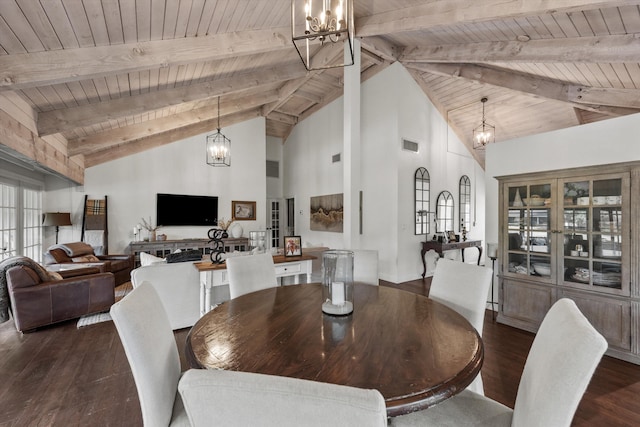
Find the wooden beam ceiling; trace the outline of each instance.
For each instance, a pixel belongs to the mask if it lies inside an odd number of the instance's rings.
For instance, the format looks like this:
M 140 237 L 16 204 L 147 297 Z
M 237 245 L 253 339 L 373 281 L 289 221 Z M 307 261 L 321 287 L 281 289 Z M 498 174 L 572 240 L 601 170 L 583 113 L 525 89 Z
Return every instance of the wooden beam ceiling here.
M 46 135 L 68 131 L 77 128 L 168 107 L 228 94 L 277 82 L 286 81 L 304 76 L 308 73 L 301 64 L 296 63 L 274 68 L 269 68 L 206 82 L 172 88 L 128 97 L 124 97 L 80 106 L 61 109 L 40 113 L 38 119 L 38 131 L 40 135 Z
M 470 2 L 466 0 L 436 0 L 408 7 L 370 15 L 356 20 L 356 36 L 365 37 L 402 32 L 416 31 L 455 24 L 474 23 L 492 20 L 516 18 L 531 15 L 548 14 L 550 10 L 554 12 L 565 12 L 580 11 L 628 5 L 630 1 L 620 0 L 561 0 L 507 0 L 477 1 Z
M 198 62 L 219 60 L 283 49 L 294 50 L 290 38 L 290 27 L 219 34 L 204 37 L 192 37 L 71 49 L 57 50 L 11 55 L 0 55 L 0 90 L 13 90 L 83 80 L 148 69 L 165 68 L 170 66 Z
M 513 71 L 468 64 L 442 64 L 410 63 L 407 67 L 421 71 L 449 77 L 462 78 L 499 87 L 506 88 L 530 95 L 569 103 L 578 108 L 615 116 L 630 114 L 640 111 L 640 104 L 638 100 L 640 91 L 633 89 L 623 89 L 617 90 L 611 96 L 607 95 L 607 91 L 602 91 L 599 102 L 597 96 L 588 96 L 590 88 L 583 86 L 567 84 L 566 83 Z M 584 98 L 579 96 L 584 93 Z
M 398 58 L 404 63 L 421 62 L 446 62 L 482 63 L 503 61 L 514 62 L 547 62 L 632 63 L 637 61 L 640 47 L 640 34 L 630 34 L 628 35 L 611 35 L 604 37 L 585 37 L 561 39 L 547 39 L 522 41 L 505 41 L 448 45 L 406 47 Z

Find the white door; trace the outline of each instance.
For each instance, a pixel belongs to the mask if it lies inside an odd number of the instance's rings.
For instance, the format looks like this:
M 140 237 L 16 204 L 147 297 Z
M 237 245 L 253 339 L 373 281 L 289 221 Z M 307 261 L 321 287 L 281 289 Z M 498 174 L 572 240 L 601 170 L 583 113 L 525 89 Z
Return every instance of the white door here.
M 269 199 L 267 202 L 267 228 L 269 243 L 269 248 L 278 248 L 282 247 L 282 232 L 284 223 L 283 200 L 281 199 Z

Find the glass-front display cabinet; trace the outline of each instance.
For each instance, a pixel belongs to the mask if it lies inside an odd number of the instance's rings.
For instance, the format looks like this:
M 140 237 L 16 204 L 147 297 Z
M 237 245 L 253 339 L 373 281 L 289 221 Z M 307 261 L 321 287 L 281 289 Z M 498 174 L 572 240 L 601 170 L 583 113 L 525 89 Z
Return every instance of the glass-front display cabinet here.
M 591 178 L 566 179 L 560 182 L 563 226 L 562 233 L 562 252 L 560 257 L 563 273 L 561 279 L 564 285 L 608 293 L 629 295 L 629 280 L 627 269 L 629 227 L 627 218 L 629 181 L 626 174 Z
M 553 256 L 554 244 L 552 237 L 552 232 L 555 221 L 553 214 L 553 195 L 554 185 L 550 182 L 527 184 L 529 183 L 508 185 L 506 191 L 508 205 L 507 210 L 506 250 L 507 256 L 507 272 L 519 275 L 524 275 L 549 280 L 555 268 Z
M 499 177 L 499 248 L 498 252 L 499 302 L 498 322 L 535 332 L 553 304 L 561 298 L 570 298 L 609 343 L 608 354 L 640 365 L 640 237 L 640 162 L 624 164 L 599 166 Z

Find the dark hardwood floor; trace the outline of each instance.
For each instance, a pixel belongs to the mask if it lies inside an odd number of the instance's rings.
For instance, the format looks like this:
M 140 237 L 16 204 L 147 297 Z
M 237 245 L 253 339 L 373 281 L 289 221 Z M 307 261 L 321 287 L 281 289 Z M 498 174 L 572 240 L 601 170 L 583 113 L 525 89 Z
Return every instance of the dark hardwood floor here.
M 112 321 L 76 329 L 76 320 L 45 328 L 23 335 L 17 332 L 12 321 L 0 325 L 0 426 L 142 426 L 136 388 L 121 344 Z M 573 422 L 573 426 L 640 426 L 640 366 L 604 356 L 579 407 Z M 485 360 L 482 372 L 486 395 L 513 408 L 519 379 L 534 335 L 492 321 L 491 313 L 487 311 L 484 328 Z M 397 285 L 386 282 L 380 284 L 428 295 L 429 279 L 408 282 Z M 175 334 L 184 370 L 186 366 L 182 350 L 188 330 L 182 330 Z

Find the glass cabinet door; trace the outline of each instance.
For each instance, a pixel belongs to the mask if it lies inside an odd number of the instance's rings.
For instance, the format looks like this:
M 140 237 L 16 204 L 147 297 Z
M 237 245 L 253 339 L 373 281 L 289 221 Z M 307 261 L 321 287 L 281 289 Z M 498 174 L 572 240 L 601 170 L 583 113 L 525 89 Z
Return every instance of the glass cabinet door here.
M 553 246 L 552 233 L 553 185 L 550 183 L 528 184 L 518 185 L 509 185 L 504 189 L 508 206 L 507 213 L 506 248 L 508 265 L 506 270 L 510 273 L 524 275 L 549 280 L 553 270 L 552 259 Z
M 627 242 L 629 218 L 623 217 L 623 212 L 629 211 L 622 206 L 628 204 L 629 178 L 624 175 L 565 180 L 559 185 L 562 192 L 563 238 L 563 250 L 560 258 L 562 266 L 560 282 L 568 286 L 584 288 L 610 293 L 628 293 L 628 283 L 627 272 L 623 270 L 624 258 L 628 257 Z

